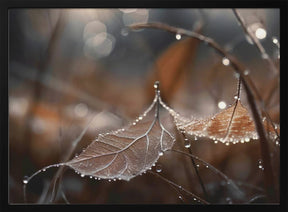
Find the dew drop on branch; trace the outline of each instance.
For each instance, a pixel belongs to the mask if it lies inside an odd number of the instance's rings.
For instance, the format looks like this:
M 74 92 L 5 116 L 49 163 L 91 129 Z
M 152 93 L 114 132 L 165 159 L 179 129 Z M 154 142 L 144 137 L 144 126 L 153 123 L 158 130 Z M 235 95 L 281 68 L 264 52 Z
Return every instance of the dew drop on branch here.
M 250 71 L 249 70 L 245 70 L 244 73 L 245 76 L 249 75 Z
M 272 37 L 272 41 L 274 44 L 278 44 L 278 39 L 276 37 Z
M 228 66 L 230 64 L 230 60 L 228 58 L 224 57 L 222 60 L 222 64 L 226 66 Z
M 181 34 L 176 34 L 176 36 L 175 36 L 177 40 L 180 40 L 181 38 Z
M 191 144 L 189 140 L 190 139 L 185 138 L 184 140 L 184 144 L 185 148 L 190 148 Z
M 156 170 L 156 172 L 160 173 L 162 170 L 162 166 L 159 164 L 157 164 L 155 168 Z
M 256 29 L 258 30 L 255 31 L 255 35 L 258 39 L 262 40 L 262 39 L 266 38 L 267 34 L 266 30 L 263 28 L 260 27 Z
M 24 176 L 23 181 L 24 184 L 27 184 L 28 182 L 29 177 L 28 176 Z

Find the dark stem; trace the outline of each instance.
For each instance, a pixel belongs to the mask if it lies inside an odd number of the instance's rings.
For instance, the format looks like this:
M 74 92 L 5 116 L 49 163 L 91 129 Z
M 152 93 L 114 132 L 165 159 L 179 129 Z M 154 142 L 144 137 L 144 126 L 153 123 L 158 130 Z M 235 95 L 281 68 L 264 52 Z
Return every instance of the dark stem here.
M 199 172 L 197 166 L 193 157 L 190 157 L 192 164 L 196 173 L 197 177 L 202 189 L 205 199 L 209 201 L 210 199 L 205 187 L 204 183 L 203 182 Z M 181 133 L 181 134 L 184 138 L 184 140 L 187 139 L 187 138 L 184 133 Z M 188 150 L 191 155 L 192 155 L 192 150 L 189 146 Z

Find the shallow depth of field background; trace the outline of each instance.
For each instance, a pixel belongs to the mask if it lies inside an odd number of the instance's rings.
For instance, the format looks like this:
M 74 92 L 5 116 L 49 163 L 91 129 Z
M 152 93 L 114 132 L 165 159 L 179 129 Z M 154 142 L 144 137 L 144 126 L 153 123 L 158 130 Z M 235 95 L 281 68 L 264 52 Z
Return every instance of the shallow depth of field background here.
M 264 99 L 273 77 L 265 61 L 254 45 L 250 43 L 234 15 L 231 9 L 11 9 L 9 13 L 9 203 L 23 203 L 22 184 L 23 177 L 51 164 L 61 162 L 71 143 L 81 132 L 93 117 L 98 114 L 73 154 L 79 154 L 99 133 L 117 129 L 133 120 L 149 106 L 153 97 L 153 77 L 156 62 L 165 68 L 160 71 L 175 72 L 185 69 L 185 78 L 175 79 L 177 86 L 174 91 L 165 95 L 165 101 L 177 111 L 188 116 L 205 117 L 221 110 L 217 104 L 221 101 L 228 105 L 233 103 L 238 81 L 231 67 L 223 65 L 222 58 L 212 49 L 203 43 L 194 41 L 192 49 L 180 44 L 184 38 L 163 31 L 150 29 L 130 31 L 124 27 L 133 23 L 160 22 L 190 30 L 196 30 L 213 39 L 241 61 L 249 70 L 250 76 Z M 82 178 L 72 170 L 67 169 L 63 177 L 63 190 L 70 203 L 183 203 L 194 203 L 187 196 L 178 193 L 165 182 L 148 173 L 137 177 L 129 182 L 115 181 L 97 181 L 88 177 Z M 261 166 L 259 145 L 258 141 L 227 146 L 203 139 L 191 143 L 193 153 L 222 171 L 233 180 L 247 185 L 243 187 L 248 199 L 263 189 L 263 173 Z M 279 61 L 279 49 L 275 39 L 279 40 L 279 10 L 275 9 L 240 10 L 249 25 L 258 24 L 267 33 L 264 39 L 260 40 L 268 54 L 278 67 Z M 162 168 L 161 174 L 194 193 L 201 195 L 201 189 L 196 177 L 188 178 L 187 170 L 193 169 L 183 157 L 170 153 L 160 161 Z M 214 202 L 226 204 L 235 203 L 227 190 L 221 190 L 221 180 L 204 167 L 199 167 L 199 171 Z M 41 197 L 56 170 L 52 168 L 34 178 L 28 185 L 28 202 L 41 203 Z M 269 99 L 267 106 L 269 114 L 275 123 L 279 123 L 279 86 Z M 242 91 L 242 103 L 247 106 L 244 91 Z M 279 164 L 278 158 L 272 157 L 276 168 Z M 63 203 L 60 195 L 56 202 Z M 161 80 L 168 80 L 164 76 Z

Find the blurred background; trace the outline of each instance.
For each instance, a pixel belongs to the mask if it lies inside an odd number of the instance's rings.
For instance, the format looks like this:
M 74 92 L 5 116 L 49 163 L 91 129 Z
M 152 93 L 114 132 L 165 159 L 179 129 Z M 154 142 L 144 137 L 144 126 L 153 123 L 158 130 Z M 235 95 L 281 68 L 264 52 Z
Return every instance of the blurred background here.
M 180 113 L 188 117 L 204 118 L 228 107 L 234 100 L 234 96 L 237 92 L 237 75 L 229 65 L 229 60 L 220 57 L 211 47 L 194 39 L 159 30 L 149 29 L 131 31 L 126 27 L 131 24 L 151 22 L 159 22 L 201 33 L 211 38 L 239 60 L 243 64 L 262 97 L 267 110 L 273 121 L 279 124 L 279 91 L 280 29 L 278 9 L 238 9 L 248 27 L 263 46 L 266 52 L 261 54 L 251 40 L 244 32 L 231 9 L 130 9 L 9 9 L 9 203 L 23 203 L 22 179 L 47 165 L 61 162 L 65 157 L 72 141 L 76 139 L 95 115 L 96 117 L 72 155 L 77 154 L 102 132 L 118 129 L 134 119 L 149 106 L 154 96 L 153 84 L 155 80 L 159 80 L 162 97 L 167 104 Z M 215 145 L 211 141 L 203 139 L 191 143 L 193 153 L 208 162 L 239 183 L 245 190 L 245 197 L 234 196 L 210 170 L 200 167 L 199 171 L 210 195 L 212 202 L 226 204 L 249 201 L 259 194 L 258 200 L 263 202 L 263 172 L 260 157 L 259 142 L 255 141 L 243 145 L 239 144 L 227 146 L 221 144 Z M 150 174 L 139 176 L 129 182 L 111 182 L 82 178 L 71 170 L 67 170 L 63 177 L 62 188 L 66 196 L 65 202 L 60 194 L 57 198 L 57 203 L 148 203 L 197 203 L 192 198 L 174 189 L 166 182 Z M 194 173 L 189 179 L 187 170 L 191 171 L 191 162 L 174 153 L 169 153 L 161 159 L 161 174 L 183 186 L 193 193 L 203 197 L 201 188 Z M 57 169 L 53 168 L 33 178 L 27 187 L 28 202 L 43 203 L 43 195 Z M 279 156 L 276 150 L 270 147 L 275 169 L 279 168 Z M 273 72 L 267 62 L 267 56 L 271 59 L 278 72 Z M 241 101 L 246 105 L 245 92 L 241 93 Z

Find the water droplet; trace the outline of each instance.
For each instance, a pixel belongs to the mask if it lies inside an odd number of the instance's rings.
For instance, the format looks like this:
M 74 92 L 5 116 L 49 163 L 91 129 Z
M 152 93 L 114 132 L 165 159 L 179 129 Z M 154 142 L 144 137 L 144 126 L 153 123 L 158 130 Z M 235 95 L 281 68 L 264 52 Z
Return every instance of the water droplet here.
M 225 109 L 227 105 L 226 102 L 222 101 L 221 100 L 218 104 L 218 108 L 221 109 Z
M 180 195 L 179 194 L 178 198 L 183 201 L 183 197 Z
M 244 73 L 245 76 L 249 75 L 250 71 L 249 70 L 245 70 Z
M 176 34 L 176 36 L 175 36 L 177 40 L 180 40 L 181 38 L 181 34 Z
M 190 148 L 191 144 L 189 140 L 186 138 L 184 140 L 184 144 L 185 148 Z
M 228 66 L 230 64 L 230 60 L 228 58 L 224 57 L 222 60 L 222 64 L 226 66 Z
M 255 36 L 259 39 L 261 40 L 262 39 L 266 38 L 267 34 L 266 30 L 263 28 L 260 27 L 256 29 L 258 30 L 255 31 Z
M 27 184 L 28 182 L 29 177 L 28 176 L 24 176 L 23 181 L 24 184 Z
M 194 139 L 195 141 L 198 140 L 197 136 L 195 136 Z
M 260 158 L 258 161 L 258 168 L 262 170 L 264 170 L 263 163 L 262 165 L 262 160 Z
M 161 151 L 160 153 L 159 151 L 159 156 L 163 156 L 164 153 Z
M 94 177 L 92 176 L 88 177 L 91 179 Z
M 238 99 L 238 95 L 236 95 L 235 94 L 234 99 Z
M 156 81 L 154 84 L 154 88 L 157 89 L 159 88 L 159 81 Z
M 156 172 L 160 173 L 162 170 L 162 166 L 159 164 L 157 164 L 156 167 Z
M 272 37 L 272 41 L 274 44 L 278 44 L 278 39 L 276 37 Z
M 196 165 L 199 169 L 200 165 L 199 164 Z
M 137 119 L 142 120 L 144 118 L 141 116 Z
M 44 168 L 41 170 L 44 172 L 47 170 Z
M 82 174 L 79 176 L 83 177 L 86 175 Z
M 208 164 L 207 166 L 206 164 L 206 168 L 209 168 Z

